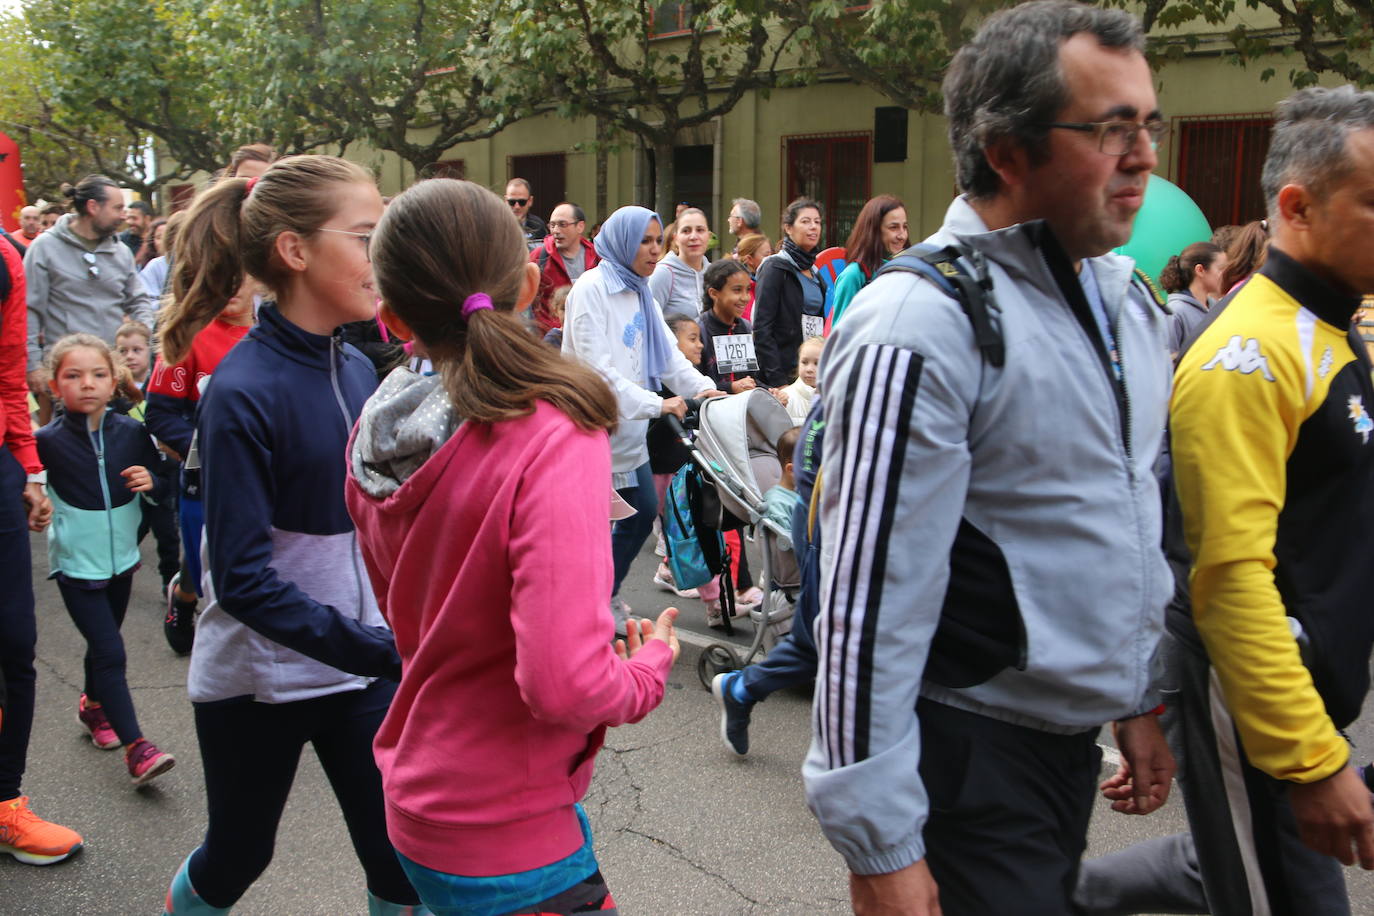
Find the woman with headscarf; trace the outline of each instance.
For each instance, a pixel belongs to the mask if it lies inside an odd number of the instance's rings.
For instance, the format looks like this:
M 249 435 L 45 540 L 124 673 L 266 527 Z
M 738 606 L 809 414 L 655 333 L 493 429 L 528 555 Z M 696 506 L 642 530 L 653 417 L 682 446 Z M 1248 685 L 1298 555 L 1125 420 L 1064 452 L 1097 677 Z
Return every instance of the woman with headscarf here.
M 670 413 L 684 418 L 687 409 L 682 396 L 663 398 L 657 393 L 663 386 L 680 395 L 705 397 L 723 394 L 680 353 L 648 286 L 662 248 L 662 223 L 657 215 L 644 207 L 630 206 L 618 210 L 607 219 L 593 243 L 602 263 L 584 273 L 574 285 L 567 299 L 562 350 L 599 370 L 613 388 L 619 407 L 620 423 L 611 436 L 613 487 L 636 513 L 615 523 L 611 534 L 614 572 L 611 606 L 618 632 L 623 634 L 631 610 L 617 594 L 631 564 L 650 533 L 659 508 L 645 442 L 649 419 Z

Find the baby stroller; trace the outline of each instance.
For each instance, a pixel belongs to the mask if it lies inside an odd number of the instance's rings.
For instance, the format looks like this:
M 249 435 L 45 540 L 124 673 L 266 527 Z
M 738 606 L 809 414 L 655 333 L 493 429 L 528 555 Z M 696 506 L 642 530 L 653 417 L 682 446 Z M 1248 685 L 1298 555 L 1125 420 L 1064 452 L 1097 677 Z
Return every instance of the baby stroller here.
M 762 568 L 759 582 L 765 595 L 762 604 L 749 613 L 755 629 L 751 644 L 743 656 L 731 643 L 719 642 L 707 646 L 698 663 L 698 676 L 707 689 L 718 673 L 740 669 L 767 650 L 790 629 L 791 601 L 801 580 L 792 551 L 790 532 L 765 519 L 763 494 L 781 480 L 782 464 L 775 450 L 778 439 L 795 424 L 785 408 L 766 391 L 759 389 L 701 402 L 697 414 L 697 436 L 694 441 L 679 423 L 675 428 L 713 499 L 704 499 L 701 513 L 695 512 L 700 535 L 736 528 L 752 529 L 761 546 Z M 727 634 L 732 632 L 729 604 L 723 615 Z M 722 588 L 722 596 L 732 595 L 733 588 Z

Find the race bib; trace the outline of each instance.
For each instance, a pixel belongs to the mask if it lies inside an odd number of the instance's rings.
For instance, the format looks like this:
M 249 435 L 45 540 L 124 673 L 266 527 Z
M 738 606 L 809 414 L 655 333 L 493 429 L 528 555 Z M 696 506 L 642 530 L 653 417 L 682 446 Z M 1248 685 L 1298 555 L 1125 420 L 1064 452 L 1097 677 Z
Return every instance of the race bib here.
M 718 371 L 723 374 L 737 374 L 757 371 L 758 367 L 752 334 L 715 336 L 713 340 Z
M 802 325 L 803 339 L 822 336 L 824 331 L 824 316 L 802 315 Z

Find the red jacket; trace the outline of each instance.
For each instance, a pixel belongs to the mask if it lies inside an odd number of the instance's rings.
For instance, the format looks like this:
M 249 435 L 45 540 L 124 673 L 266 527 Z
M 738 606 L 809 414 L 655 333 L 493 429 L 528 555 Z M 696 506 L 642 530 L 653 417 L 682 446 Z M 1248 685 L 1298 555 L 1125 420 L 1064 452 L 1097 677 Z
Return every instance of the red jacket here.
M 555 238 L 550 234 L 544 239 L 543 246 L 532 251 L 529 259 L 539 266 L 541 274 L 539 291 L 532 308 L 533 315 L 542 335 L 552 328 L 561 327 L 563 323 L 549 312 L 549 306 L 553 293 L 560 287 L 572 284 L 560 253 L 557 249 Z M 585 271 L 599 265 L 600 259 L 590 241 L 583 237 L 582 242 Z
M 42 470 L 33 434 L 27 398 L 27 325 L 26 284 L 22 259 L 15 247 L 6 240 L 0 239 L 0 257 L 9 279 L 9 290 L 0 303 L 0 427 L 3 431 L 3 442 L 28 474 Z

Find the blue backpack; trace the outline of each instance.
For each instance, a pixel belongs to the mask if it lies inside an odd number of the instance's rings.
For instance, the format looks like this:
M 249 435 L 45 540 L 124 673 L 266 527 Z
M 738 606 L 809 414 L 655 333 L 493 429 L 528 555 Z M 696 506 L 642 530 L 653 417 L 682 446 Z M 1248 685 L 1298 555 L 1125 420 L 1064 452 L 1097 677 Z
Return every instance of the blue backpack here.
M 667 550 L 667 562 L 678 589 L 692 588 L 706 583 L 720 573 L 725 547 L 723 537 L 719 530 L 698 526 L 696 522 L 697 514 L 693 507 L 700 507 L 702 483 L 697 469 L 689 462 L 677 470 L 667 488 L 663 515 L 663 532 Z

